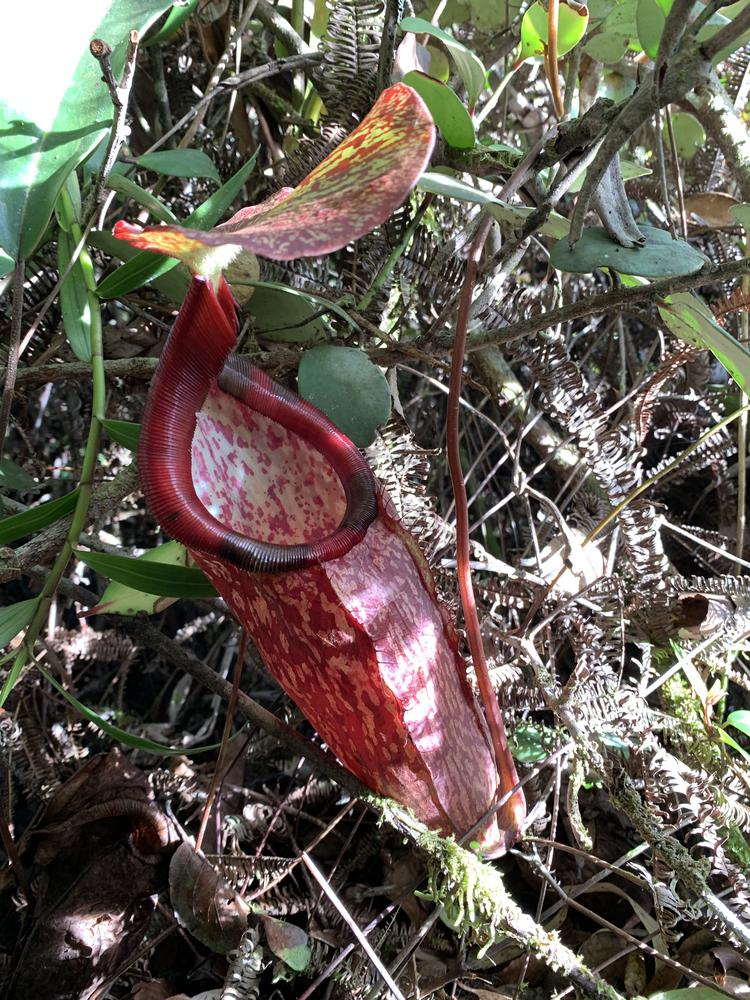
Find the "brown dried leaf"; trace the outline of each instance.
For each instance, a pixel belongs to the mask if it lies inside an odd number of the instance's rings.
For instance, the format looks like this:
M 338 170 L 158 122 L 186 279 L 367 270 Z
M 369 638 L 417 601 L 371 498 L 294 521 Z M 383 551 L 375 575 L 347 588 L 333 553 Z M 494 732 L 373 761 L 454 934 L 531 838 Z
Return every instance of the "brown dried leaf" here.
M 247 926 L 248 907 L 242 899 L 202 856 L 195 853 L 191 846 L 186 843 L 181 845 L 175 853 L 170 864 L 169 879 L 172 904 L 176 914 L 185 928 L 202 943 L 217 953 L 226 954 L 238 947 L 241 937 Z
M 737 227 L 737 221 L 729 213 L 729 208 L 740 203 L 734 197 L 722 192 L 705 192 L 685 198 L 685 210 L 699 222 L 717 228 Z

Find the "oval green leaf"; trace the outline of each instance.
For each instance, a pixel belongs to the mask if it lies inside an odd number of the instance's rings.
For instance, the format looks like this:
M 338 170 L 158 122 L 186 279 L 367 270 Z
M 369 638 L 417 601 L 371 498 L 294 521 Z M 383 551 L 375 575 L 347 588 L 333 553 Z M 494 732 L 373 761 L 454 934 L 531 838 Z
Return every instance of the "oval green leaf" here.
M 473 52 L 460 42 L 449 32 L 420 17 L 405 17 L 400 23 L 400 28 L 404 31 L 422 34 L 428 34 L 440 40 L 445 46 L 453 59 L 466 87 L 469 106 L 473 108 L 479 96 L 485 88 L 487 75 L 485 67 L 481 61 Z
M 746 233 L 750 231 L 750 203 L 742 203 L 731 206 L 728 211 L 729 215 L 741 226 L 745 229 Z
M 639 40 L 644 51 L 651 59 L 656 59 L 667 14 L 671 6 L 671 0 L 638 0 L 636 15 L 636 22 Z
M 521 23 L 521 51 L 518 62 L 521 62 L 528 58 L 543 56 L 549 40 L 548 12 L 538 0 L 526 10 Z M 586 31 L 589 16 L 587 7 L 583 4 L 576 10 L 563 1 L 559 4 L 558 27 L 558 56 L 562 57 L 574 48 L 582 39 Z
M 584 51 L 589 57 L 606 65 L 612 65 L 618 63 L 625 55 L 629 48 L 630 40 L 627 35 L 611 32 L 600 32 L 591 36 L 584 45 Z
M 566 240 L 559 241 L 550 253 L 550 263 L 559 270 L 577 273 L 588 273 L 597 269 L 610 268 L 622 273 L 650 278 L 667 277 L 695 273 L 708 262 L 704 256 L 681 239 L 673 240 L 669 232 L 641 224 L 640 230 L 646 238 L 646 244 L 639 248 L 625 248 L 615 243 L 607 234 L 603 227 L 594 227 L 585 230 L 577 244 L 572 249 Z
M 376 429 L 390 419 L 391 397 L 385 377 L 361 350 L 342 346 L 322 345 L 305 352 L 299 367 L 298 384 L 300 395 L 323 411 L 342 432 L 361 448 L 367 447 L 375 438 Z
M 469 112 L 454 92 L 445 84 L 418 71 L 411 71 L 405 75 L 403 82 L 414 89 L 421 97 L 429 110 L 445 142 L 453 148 L 464 149 L 474 148 L 476 139 L 474 125 Z
M 216 597 L 216 591 L 199 568 L 162 564 L 124 556 L 76 550 L 76 556 L 93 570 L 136 590 L 161 597 L 188 598 L 195 599 Z
M 704 145 L 706 141 L 706 133 L 699 120 L 687 112 L 676 112 L 671 115 L 677 153 L 684 159 L 691 160 Z M 662 132 L 665 142 L 670 142 L 666 121 L 662 127 Z
M 210 178 L 217 183 L 221 182 L 217 169 L 207 154 L 200 150 L 184 148 L 186 149 L 171 149 L 158 151 L 141 155 L 137 160 L 138 166 L 163 175 L 189 178 L 200 177 Z

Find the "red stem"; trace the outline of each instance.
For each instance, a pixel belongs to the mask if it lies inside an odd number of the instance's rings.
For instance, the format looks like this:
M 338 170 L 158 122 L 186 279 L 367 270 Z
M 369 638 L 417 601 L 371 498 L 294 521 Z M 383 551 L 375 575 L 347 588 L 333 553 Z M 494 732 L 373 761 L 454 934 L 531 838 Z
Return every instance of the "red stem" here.
M 466 271 L 460 297 L 452 359 L 447 418 L 447 448 L 449 469 L 455 498 L 457 546 L 457 575 L 469 646 L 489 728 L 500 779 L 500 794 L 505 794 L 518 783 L 516 768 L 508 746 L 501 710 L 490 677 L 484 651 L 470 569 L 469 511 L 460 455 L 459 436 L 459 409 L 463 366 L 472 296 L 482 252 L 493 220 L 488 216 L 483 219 L 470 247 Z M 518 831 L 525 815 L 525 799 L 520 788 L 501 810 L 502 825 L 512 834 Z

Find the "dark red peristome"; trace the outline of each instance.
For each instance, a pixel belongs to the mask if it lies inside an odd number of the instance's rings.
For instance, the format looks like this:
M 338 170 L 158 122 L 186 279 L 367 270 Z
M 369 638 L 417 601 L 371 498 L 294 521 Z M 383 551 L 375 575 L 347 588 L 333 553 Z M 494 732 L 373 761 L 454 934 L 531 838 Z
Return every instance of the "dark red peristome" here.
M 239 358 L 227 358 L 235 340 L 234 306 L 223 282 L 216 295 L 210 283 L 196 278 L 168 341 L 152 386 L 142 429 L 139 461 L 146 500 L 165 530 L 187 546 L 253 639 L 267 666 L 342 762 L 370 788 L 399 800 L 432 828 L 461 835 L 468 831 L 517 780 L 509 752 L 498 775 L 483 718 L 475 705 L 453 626 L 437 598 L 431 573 L 415 542 L 394 516 L 393 508 L 356 448 L 320 413 Z M 474 836 L 488 855 L 501 853 L 517 837 L 522 796 L 517 795 Z
M 236 305 L 222 276 L 217 295 L 207 278 L 195 277 L 163 353 L 144 414 L 139 459 L 140 478 L 152 512 L 167 532 L 190 548 L 227 560 L 245 571 L 275 572 L 308 566 L 341 556 L 360 540 L 376 515 L 376 483 L 358 449 L 316 408 L 273 382 L 265 373 L 240 357 L 228 357 L 237 337 Z M 188 460 L 198 414 L 206 398 L 208 386 L 216 377 L 222 388 L 241 399 L 249 408 L 264 414 L 324 454 L 341 481 L 347 505 L 339 524 L 323 537 L 291 544 L 257 540 L 216 520 L 198 501 Z

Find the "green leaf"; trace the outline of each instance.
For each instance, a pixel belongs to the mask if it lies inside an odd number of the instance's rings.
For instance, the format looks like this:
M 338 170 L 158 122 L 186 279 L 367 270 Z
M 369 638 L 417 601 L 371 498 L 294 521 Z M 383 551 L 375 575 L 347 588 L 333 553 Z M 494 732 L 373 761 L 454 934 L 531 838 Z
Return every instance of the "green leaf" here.
M 685 342 L 703 349 L 708 348 L 732 376 L 735 381 L 746 393 L 750 393 L 750 352 L 725 329 L 718 324 L 713 315 L 701 299 L 689 292 L 680 292 L 667 297 L 658 304 L 659 313 L 672 333 Z
M 137 558 L 76 550 L 76 556 L 98 573 L 108 576 L 114 581 L 143 592 L 164 597 L 187 598 L 211 598 L 216 596 L 216 591 L 198 568 L 162 564 L 154 562 L 145 562 Z
M 246 310 L 254 317 L 254 330 L 260 336 L 271 341 L 285 343 L 300 343 L 324 339 L 330 332 L 330 327 L 324 316 L 319 315 L 322 306 L 313 304 L 304 293 L 292 288 L 272 288 L 261 286 L 257 287 L 247 305 Z
M 677 153 L 684 159 L 691 160 L 706 143 L 706 133 L 700 122 L 691 114 L 684 112 L 675 112 L 671 115 Z M 668 130 L 666 120 L 661 128 L 665 142 L 669 142 Z
M 0 245 L 10 257 L 30 256 L 43 235 L 60 190 L 70 172 L 93 150 L 112 125 L 113 111 L 110 95 L 101 78 L 101 69 L 88 50 L 91 38 L 102 37 L 113 47 L 112 66 L 117 78 L 122 71 L 130 29 L 143 32 L 168 5 L 168 0 L 79 0 L 74 9 L 63 3 L 50 3 L 41 8 L 33 2 L 14 6 L 12 30 L 5 30 L 0 37 L 0 205 Z
M 120 297 L 168 273 L 179 263 L 175 258 L 169 258 L 147 251 L 139 251 L 125 265 L 103 280 L 97 288 L 97 294 L 103 299 Z M 254 168 L 257 154 L 256 154 L 185 220 L 185 224 L 201 229 L 209 229 L 225 214 L 237 197 Z M 112 240 L 120 244 L 127 250 L 132 250 L 123 240 Z M 123 256 L 125 251 L 118 251 L 117 256 Z
M 636 22 L 639 40 L 644 51 L 651 59 L 656 59 L 667 14 L 671 8 L 671 0 L 638 0 L 636 14 Z
M 445 46 L 453 59 L 466 87 L 469 106 L 474 107 L 479 96 L 486 87 L 487 74 L 484 65 L 476 55 L 447 31 L 420 17 L 405 17 L 400 23 L 400 28 L 404 31 L 422 34 L 428 34 L 439 39 Z
M 80 715 L 93 724 L 111 738 L 131 748 L 161 756 L 180 755 L 192 755 L 216 749 L 218 744 L 187 750 L 182 747 L 173 748 L 151 740 L 147 738 L 134 735 L 114 725 L 79 701 L 42 667 L 37 664 L 39 671 L 52 686 L 78 711 Z
M 628 35 L 612 32 L 599 32 L 589 37 L 584 46 L 585 53 L 591 58 L 608 65 L 616 64 L 624 57 L 629 48 L 630 39 Z
M 491 214 L 500 221 L 509 223 L 519 228 L 534 210 L 529 206 L 511 205 L 496 198 L 490 193 L 474 188 L 454 176 L 440 172 L 424 172 L 417 185 L 418 189 L 443 196 L 472 203 L 486 205 Z M 556 239 L 563 239 L 569 233 L 569 221 L 553 211 L 539 231 L 543 234 Z
M 548 12 L 538 0 L 525 11 L 521 24 L 521 51 L 518 62 L 521 62 L 528 58 L 543 56 L 549 40 Z M 582 5 L 577 11 L 563 0 L 559 5 L 558 26 L 558 56 L 562 57 L 574 48 L 584 36 L 588 23 L 588 8 Z
M 36 598 L 31 598 L 0 609 L 0 648 L 6 647 L 31 621 L 36 609 L 38 602 Z
M 141 424 L 128 421 L 106 419 L 101 421 L 101 425 L 106 429 L 111 439 L 117 443 L 135 452 L 138 446 Z
M 37 484 L 34 479 L 27 474 L 23 469 L 14 462 L 6 457 L 0 460 L 0 489 L 7 489 L 27 492 L 37 488 Z
M 302 972 L 308 967 L 311 957 L 311 951 L 308 934 L 301 928 L 293 924 L 267 915 L 259 911 L 269 949 L 292 969 L 298 972 Z
M 738 224 L 744 228 L 746 233 L 750 232 L 750 203 L 740 203 L 730 207 L 728 211 L 731 216 L 736 220 Z
M 189 18 L 197 6 L 198 0 L 189 0 L 181 5 L 174 4 L 161 27 L 146 39 L 143 47 L 147 48 L 157 45 L 173 36 Z
M 602 227 L 585 229 L 580 239 L 572 249 L 565 239 L 557 243 L 550 254 L 550 263 L 559 270 L 577 273 L 587 273 L 596 269 L 611 268 L 619 272 L 651 278 L 664 277 L 695 273 L 705 265 L 707 259 L 683 240 L 673 240 L 669 232 L 641 224 L 640 229 L 646 239 L 646 245 L 638 248 L 625 248 L 614 242 Z
M 724 724 L 727 726 L 732 726 L 747 736 L 750 736 L 750 711 L 746 710 L 736 710 L 727 717 Z
M 13 271 L 15 263 L 12 257 L 6 254 L 4 250 L 0 249 L 0 278 L 5 276 Z
M 452 147 L 462 149 L 474 148 L 476 138 L 473 121 L 466 108 L 454 92 L 445 84 L 421 72 L 415 70 L 407 73 L 404 77 L 403 82 L 414 89 L 425 102 L 445 142 Z
M 189 178 L 200 177 L 207 177 L 219 184 L 221 180 L 217 170 L 210 158 L 201 150 L 185 148 L 186 149 L 169 149 L 143 154 L 136 161 L 139 167 L 164 175 Z
M 74 354 L 80 361 L 87 362 L 91 361 L 91 310 L 85 278 L 77 260 L 60 288 L 60 304 L 66 337 Z M 59 272 L 63 274 L 69 263 L 78 242 L 72 234 L 61 228 L 58 232 L 57 254 Z
M 363 352 L 354 348 L 330 345 L 322 345 L 305 352 L 299 367 L 298 386 L 300 395 L 322 410 L 342 432 L 362 449 L 374 441 L 376 429 L 390 419 L 391 397 L 385 377 Z
M 554 744 L 553 734 L 547 727 L 532 723 L 522 723 L 515 729 L 515 736 L 511 744 L 512 752 L 514 759 L 525 765 L 538 763 L 546 758 L 550 753 Z
M 21 538 L 34 533 L 53 523 L 73 510 L 77 502 L 78 488 L 59 498 L 10 516 L 0 520 L 0 545 L 6 545 Z
M 675 989 L 651 994 L 650 1000 L 726 1000 L 726 994 L 720 992 L 709 987 L 698 987 L 694 989 Z
M 166 205 L 130 178 L 122 174 L 114 173 L 108 178 L 107 186 L 121 196 L 121 200 L 128 197 L 148 210 L 156 219 L 167 224 L 174 224 L 178 222 L 177 218 Z
M 107 587 L 96 605 L 85 612 L 81 617 L 88 617 L 99 614 L 115 614 L 130 617 L 142 612 L 153 614 L 163 610 L 174 603 L 175 599 L 156 596 L 113 581 Z M 152 562 L 176 566 L 187 566 L 188 555 L 184 546 L 175 541 L 170 541 L 148 551 L 138 558 L 138 561 Z

